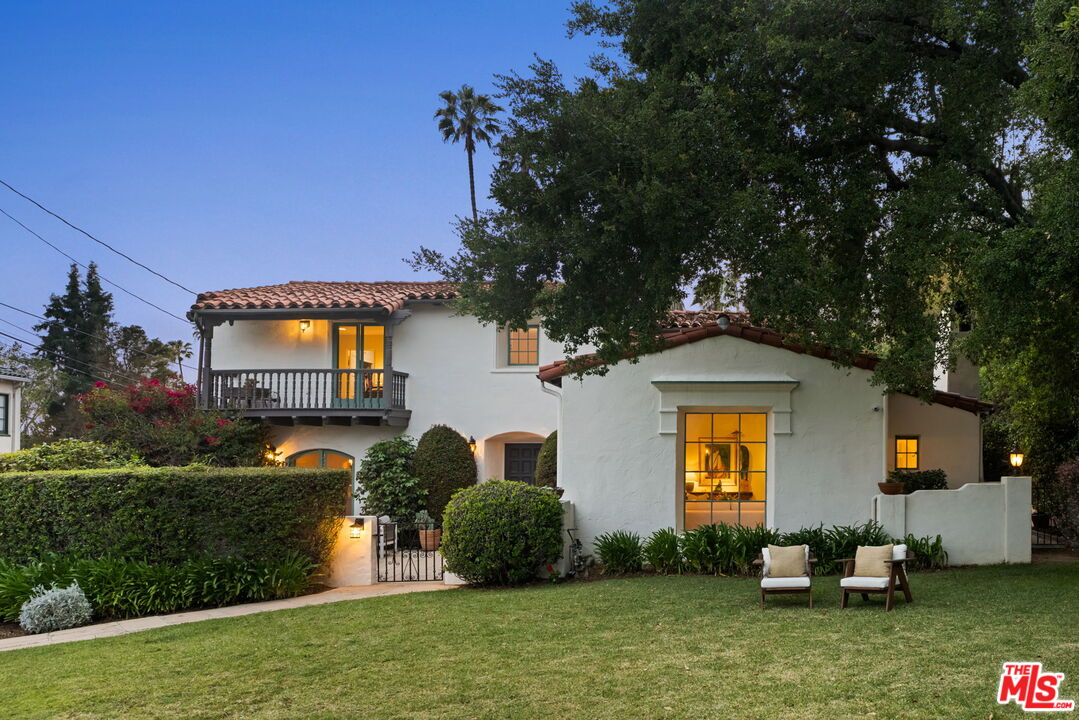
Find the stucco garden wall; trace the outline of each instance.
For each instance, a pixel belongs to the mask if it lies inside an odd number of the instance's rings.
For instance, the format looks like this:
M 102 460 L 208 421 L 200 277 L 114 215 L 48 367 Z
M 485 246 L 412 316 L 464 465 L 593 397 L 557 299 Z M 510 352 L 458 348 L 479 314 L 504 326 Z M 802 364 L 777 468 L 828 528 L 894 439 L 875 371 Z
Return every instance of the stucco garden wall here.
M 894 436 L 919 435 L 919 470 L 942 469 L 947 473 L 950 489 L 981 481 L 981 433 L 979 416 L 969 412 L 937 404 L 928 404 L 907 395 L 890 395 L 888 399 L 888 432 L 887 459 L 889 471 L 895 468 Z
M 502 366 L 497 328 L 467 316 L 454 316 L 448 306 L 418 305 L 408 308 L 413 314 L 396 327 L 393 342 L 393 368 L 407 373 L 407 406 L 413 413 L 405 432 L 417 438 L 433 424 L 448 424 L 466 437 L 475 436 L 478 446 L 476 455 L 481 479 L 502 475 L 500 434 L 522 433 L 542 441 L 557 425 L 557 399 L 543 392 L 535 376 L 537 367 L 511 368 Z M 221 325 L 215 329 L 212 360 L 214 369 L 267 368 L 332 368 L 331 322 L 316 319 L 307 333 L 300 333 L 297 320 L 271 321 L 258 320 Z M 342 451 L 359 459 L 373 443 L 399 433 L 399 428 L 359 426 L 343 427 L 274 427 L 274 441 L 284 457 L 304 449 L 325 448 Z M 540 365 L 562 357 L 561 347 L 541 334 Z
M 636 364 L 620 362 L 605 376 L 588 376 L 582 381 L 564 378 L 559 451 L 560 482 L 576 509 L 577 524 L 585 543 L 601 533 L 621 528 L 646 534 L 663 527 L 680 527 L 682 483 L 676 474 L 678 446 L 676 407 L 720 407 L 769 410 L 768 494 L 767 524 L 785 530 L 822 523 L 826 526 L 868 521 L 873 497 L 884 470 L 884 400 L 879 389 L 869 385 L 867 370 L 837 369 L 827 361 L 722 335 L 644 357 Z
M 1005 477 L 998 482 L 968 484 L 956 490 L 924 490 L 905 495 L 879 495 L 874 498 L 874 518 L 894 537 L 903 537 L 910 532 L 918 537 L 942 535 L 944 549 L 949 553 L 949 563 L 955 565 L 1009 563 L 1030 563 L 1031 556 L 1031 479 L 1027 477 Z
M 15 382 L 8 380 L 0 379 L 0 394 L 8 395 L 8 412 L 7 433 L 0 432 L 0 453 L 12 452 L 21 449 L 20 439 L 21 415 L 21 401 L 22 383 Z

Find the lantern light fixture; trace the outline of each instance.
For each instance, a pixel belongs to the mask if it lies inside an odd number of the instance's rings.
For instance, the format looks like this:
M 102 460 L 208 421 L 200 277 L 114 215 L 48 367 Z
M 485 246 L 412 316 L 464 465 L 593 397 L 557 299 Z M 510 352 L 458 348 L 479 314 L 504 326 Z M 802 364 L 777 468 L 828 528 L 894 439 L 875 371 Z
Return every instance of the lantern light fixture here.
M 1017 469 L 1021 467 L 1024 461 L 1024 454 L 1018 450 L 1014 450 L 1010 453 L 1009 458 L 1010 464 L 1012 467 Z
M 351 525 L 349 534 L 350 538 L 357 539 L 361 538 L 365 527 L 364 517 L 360 516 L 359 517 L 355 517 Z
M 468 440 L 468 444 L 471 452 L 475 454 L 477 447 L 477 443 L 474 437 L 470 435 Z
M 310 320 L 299 320 L 299 328 L 301 333 L 305 333 L 309 331 L 312 324 Z

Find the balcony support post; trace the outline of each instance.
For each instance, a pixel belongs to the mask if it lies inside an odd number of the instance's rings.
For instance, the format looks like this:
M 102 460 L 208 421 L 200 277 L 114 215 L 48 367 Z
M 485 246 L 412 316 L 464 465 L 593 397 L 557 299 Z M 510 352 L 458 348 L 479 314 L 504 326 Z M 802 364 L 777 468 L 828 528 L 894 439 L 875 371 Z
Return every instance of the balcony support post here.
M 200 369 L 201 373 L 200 382 L 200 401 L 203 409 L 209 409 L 211 404 L 212 382 L 211 370 L 212 366 L 212 344 L 215 324 L 205 324 L 202 329 L 201 337 L 202 353 L 200 360 Z

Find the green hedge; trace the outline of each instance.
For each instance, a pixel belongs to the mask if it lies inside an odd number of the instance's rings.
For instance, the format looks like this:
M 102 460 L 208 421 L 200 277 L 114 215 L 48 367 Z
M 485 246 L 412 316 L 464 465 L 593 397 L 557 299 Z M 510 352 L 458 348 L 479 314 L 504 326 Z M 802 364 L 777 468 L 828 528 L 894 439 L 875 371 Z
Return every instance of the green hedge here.
M 52 553 L 75 557 L 111 556 L 155 562 L 176 563 L 199 557 L 230 557 L 245 560 L 282 560 L 296 553 L 317 563 L 324 562 L 332 546 L 350 483 L 349 471 L 294 468 L 217 468 L 192 466 L 151 468 L 147 467 L 0 474 L 0 558 L 18 562 Z

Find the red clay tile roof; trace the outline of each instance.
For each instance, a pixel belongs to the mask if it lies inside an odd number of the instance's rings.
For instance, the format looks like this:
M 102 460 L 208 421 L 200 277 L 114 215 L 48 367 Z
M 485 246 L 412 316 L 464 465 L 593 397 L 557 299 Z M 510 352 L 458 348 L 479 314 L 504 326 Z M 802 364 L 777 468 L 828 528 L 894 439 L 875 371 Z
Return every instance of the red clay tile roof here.
M 748 324 L 748 314 L 743 312 L 717 311 L 671 310 L 668 314 L 668 320 L 664 327 L 671 328 L 693 328 L 714 325 L 720 316 L 727 316 L 732 323 Z
M 725 328 L 703 320 L 698 325 L 678 328 L 664 333 L 666 344 L 664 350 L 710 338 L 725 335 L 835 362 L 837 356 L 833 351 L 822 346 L 807 346 L 791 340 L 785 335 L 769 329 L 750 325 L 739 321 L 743 316 L 729 312 L 728 317 L 733 321 Z M 571 363 L 560 361 L 541 367 L 536 376 L 542 381 L 561 386 L 561 378 L 577 369 L 584 369 L 604 365 L 603 361 L 593 355 L 585 355 L 574 359 Z M 956 408 L 977 414 L 982 411 L 991 409 L 993 405 L 975 398 L 949 392 L 935 391 L 932 399 L 934 403 Z M 879 361 L 878 357 L 868 353 L 860 353 L 853 360 L 852 366 L 867 370 L 873 370 Z
M 374 282 L 347 282 L 293 281 L 285 284 L 199 293 L 192 310 L 324 308 L 364 308 L 381 307 L 391 312 L 400 309 L 410 300 L 450 299 L 456 297 L 456 285 L 448 282 L 402 282 L 396 281 Z

